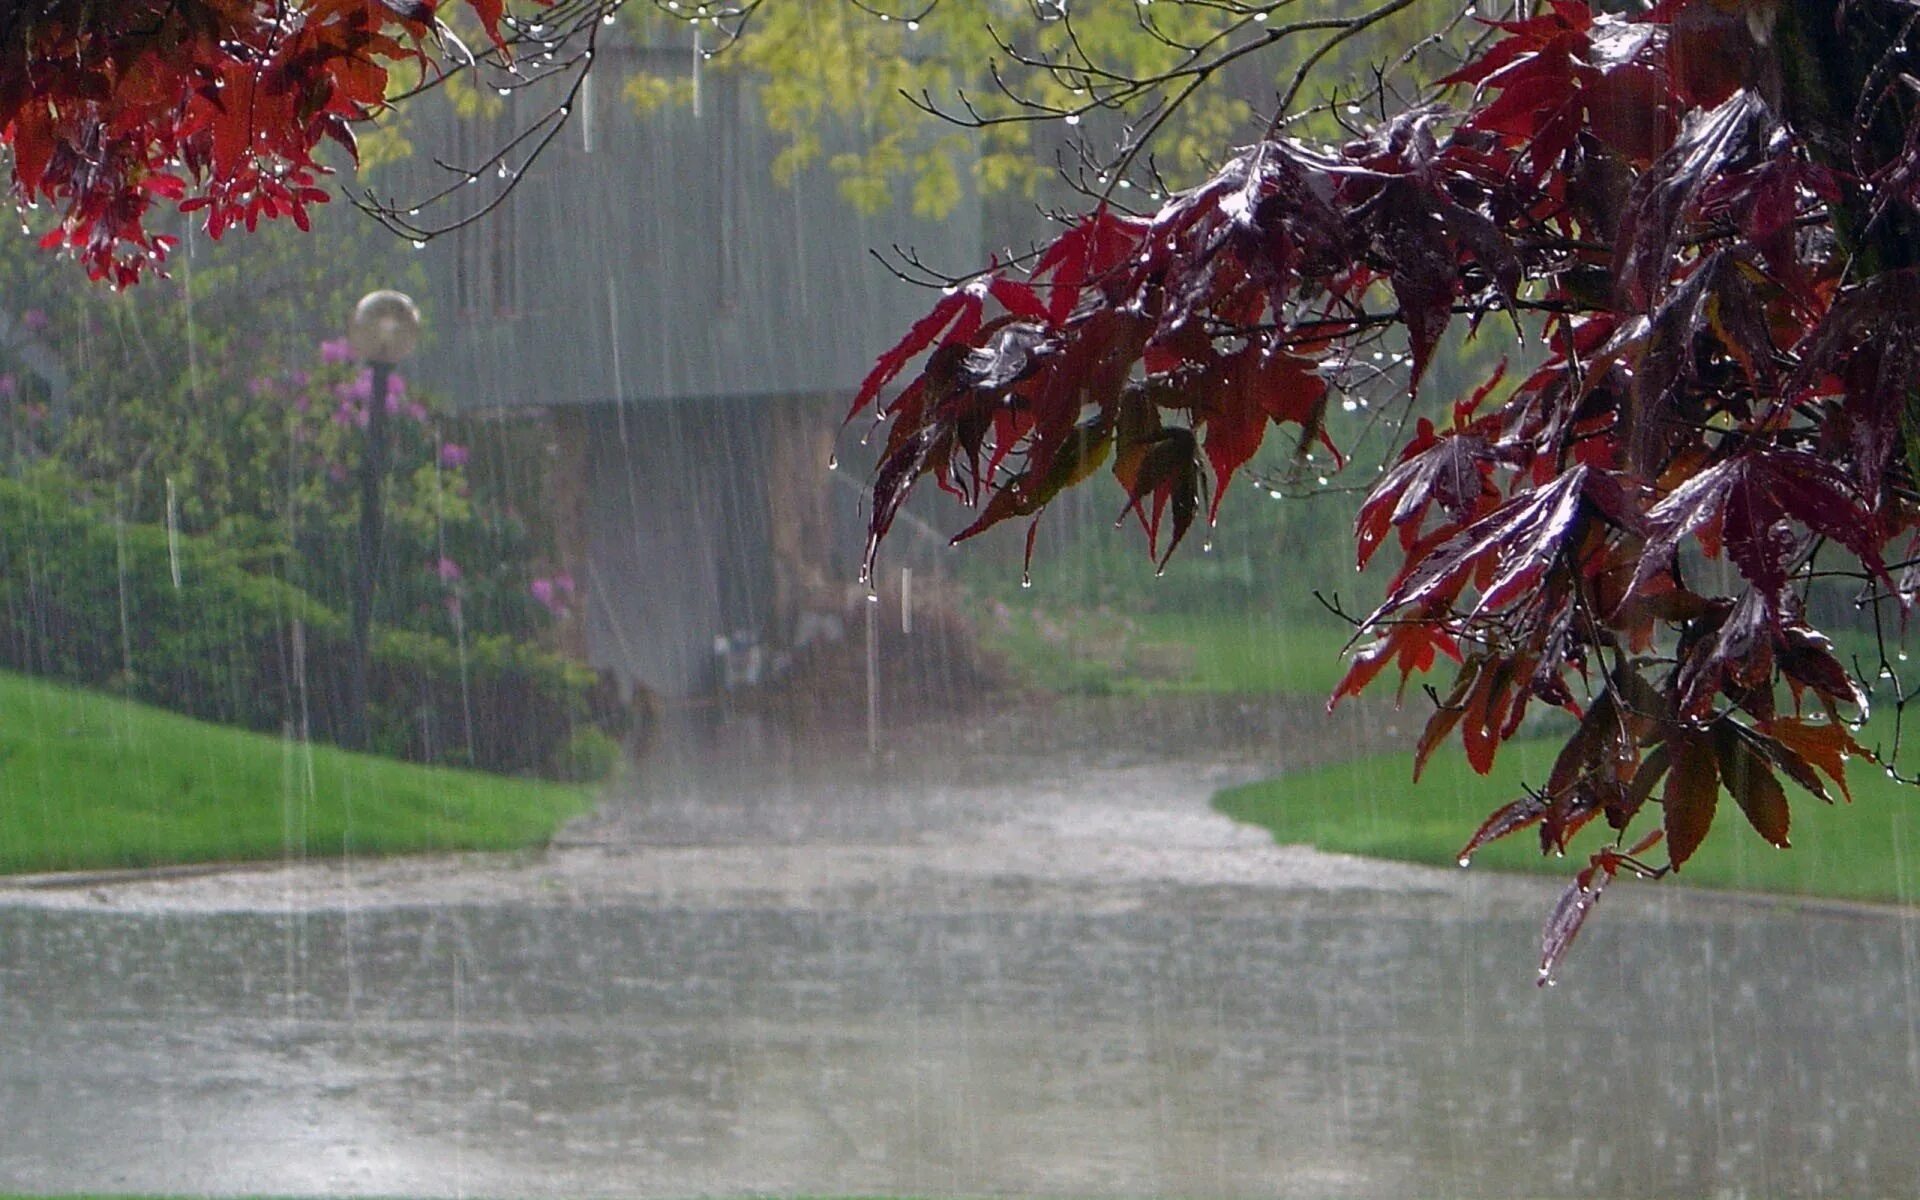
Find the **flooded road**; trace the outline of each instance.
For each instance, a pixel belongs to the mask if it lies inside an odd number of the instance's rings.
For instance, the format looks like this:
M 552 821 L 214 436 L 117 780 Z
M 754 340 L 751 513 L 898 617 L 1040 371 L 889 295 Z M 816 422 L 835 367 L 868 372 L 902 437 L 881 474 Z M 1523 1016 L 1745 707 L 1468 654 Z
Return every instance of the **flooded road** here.
M 1023 1194 L 1161 1196 L 1787 1196 L 1920 1194 L 1920 921 L 1913 913 L 1788 905 L 1621 884 L 1556 989 L 1532 986 L 1537 928 L 1555 884 L 1373 864 L 1274 845 L 1206 809 L 1212 788 L 1262 772 L 1260 712 L 1205 716 L 1216 733 L 1244 718 L 1249 735 L 1202 762 L 1142 743 L 1114 752 L 1032 723 L 995 731 L 997 762 L 952 753 L 877 772 L 832 747 L 800 751 L 732 729 L 724 746 L 690 738 L 659 757 L 649 778 L 542 856 L 293 867 L 114 886 L 9 889 L 0 917 L 0 1187 L 7 1190 L 655 1197 L 762 1194 Z M 1386 735 L 1355 716 L 1329 742 Z

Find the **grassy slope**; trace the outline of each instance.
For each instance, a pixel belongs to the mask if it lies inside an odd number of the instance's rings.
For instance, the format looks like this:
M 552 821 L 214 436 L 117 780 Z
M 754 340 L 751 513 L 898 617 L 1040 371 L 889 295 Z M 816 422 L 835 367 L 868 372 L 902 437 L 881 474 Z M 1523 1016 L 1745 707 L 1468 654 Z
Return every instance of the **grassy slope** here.
M 133 866 L 204 861 L 461 849 L 513 849 L 543 843 L 563 820 L 589 806 L 590 789 L 420 766 L 221 727 L 94 693 L 0 672 L 0 871 L 13 872 Z
M 1329 850 L 1448 866 L 1492 809 L 1520 795 L 1519 781 L 1544 779 L 1561 743 L 1545 738 L 1515 743 L 1503 750 L 1492 775 L 1483 778 L 1473 774 L 1456 745 L 1437 751 L 1418 787 L 1410 783 L 1410 755 L 1407 749 L 1223 791 L 1214 800 L 1224 814 L 1268 829 L 1281 843 L 1307 843 Z M 1848 777 L 1856 802 L 1829 807 L 1789 786 L 1792 850 L 1775 850 L 1753 832 L 1734 803 L 1722 794 L 1712 835 L 1675 879 L 1693 885 L 1868 900 L 1912 901 L 1920 896 L 1920 791 L 1891 781 L 1868 763 L 1857 762 Z M 1604 831 L 1589 827 L 1564 861 L 1541 856 L 1536 835 L 1528 830 L 1481 850 L 1474 867 L 1566 874 L 1605 838 Z M 1651 830 L 1652 810 L 1633 827 Z M 1665 861 L 1658 847 L 1649 857 Z
M 1308 695 L 1324 699 L 1346 671 L 1339 652 L 1347 636 L 1339 630 L 1262 614 L 1214 613 L 1151 613 L 1130 617 L 1107 611 L 1070 611 L 1051 617 L 1039 610 L 1010 607 L 1005 616 L 982 624 L 983 644 L 1003 656 L 1029 686 L 1057 692 L 1104 695 L 1137 695 L 1175 693 L 1252 693 Z

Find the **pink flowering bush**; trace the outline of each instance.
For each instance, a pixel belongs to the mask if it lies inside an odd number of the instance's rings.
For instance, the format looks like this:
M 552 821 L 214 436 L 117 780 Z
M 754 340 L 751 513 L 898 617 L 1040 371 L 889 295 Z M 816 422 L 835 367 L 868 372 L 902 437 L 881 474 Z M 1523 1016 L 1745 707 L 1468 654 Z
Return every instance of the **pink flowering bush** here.
M 330 335 L 373 280 L 359 264 L 380 263 L 380 283 L 390 283 L 384 243 L 360 245 L 367 232 L 352 224 L 328 229 L 330 252 L 315 259 L 311 244 L 263 238 L 238 248 L 202 246 L 191 276 L 155 280 L 123 296 L 79 295 L 25 244 L 0 241 L 0 312 L 12 318 L 0 340 L 0 463 L 4 474 L 35 477 L 130 524 L 174 524 L 179 533 L 215 539 L 233 548 L 250 569 L 303 586 L 333 608 L 348 611 L 359 500 L 357 471 L 373 394 L 373 377 L 344 337 Z M 527 478 L 517 432 L 492 425 L 482 448 L 416 379 L 396 372 L 384 400 L 392 442 L 385 497 L 387 551 L 379 589 L 378 622 L 438 636 L 499 634 L 536 639 L 556 618 L 529 588 L 549 560 L 533 527 L 509 506 L 483 466 Z M 59 407 L 33 364 L 51 357 L 64 364 L 69 385 Z
M 452 431 L 453 422 L 430 395 L 415 391 L 398 371 L 389 377 L 385 405 L 389 443 L 385 530 L 386 552 L 377 601 L 381 623 L 433 633 L 498 634 L 530 639 L 567 612 L 574 586 L 566 576 L 536 578 L 534 533 L 510 506 L 475 479 L 472 452 Z M 329 604 L 346 611 L 357 543 L 359 470 L 374 393 L 372 372 L 355 361 L 343 338 L 320 342 L 312 361 L 259 389 L 288 425 L 296 485 L 292 500 L 297 532 L 291 549 L 295 580 Z
M 574 582 L 570 574 L 561 573 L 553 576 L 536 578 L 530 584 L 529 591 L 533 598 L 555 618 L 562 618 L 570 612 L 575 592 Z

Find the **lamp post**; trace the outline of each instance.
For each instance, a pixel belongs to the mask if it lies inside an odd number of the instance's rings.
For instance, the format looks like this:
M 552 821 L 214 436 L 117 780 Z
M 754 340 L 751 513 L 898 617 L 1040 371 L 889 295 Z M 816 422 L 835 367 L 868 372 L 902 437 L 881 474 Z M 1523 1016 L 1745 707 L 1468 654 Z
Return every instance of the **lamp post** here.
M 370 742 L 368 715 L 373 605 L 380 564 L 383 523 L 382 488 L 388 457 L 387 401 L 393 369 L 416 349 L 421 322 L 419 311 L 411 298 L 397 291 L 381 290 L 366 294 L 356 305 L 348 324 L 348 343 L 358 358 L 370 367 L 372 385 L 368 403 L 365 446 L 359 467 L 360 517 L 352 612 L 352 651 L 345 739 L 348 746 L 364 749 Z

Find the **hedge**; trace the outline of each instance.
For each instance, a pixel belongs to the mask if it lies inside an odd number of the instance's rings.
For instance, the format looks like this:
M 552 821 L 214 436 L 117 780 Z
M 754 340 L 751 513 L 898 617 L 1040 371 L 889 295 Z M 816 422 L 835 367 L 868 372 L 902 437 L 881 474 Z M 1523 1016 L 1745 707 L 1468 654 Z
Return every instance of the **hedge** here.
M 164 528 L 119 523 L 66 497 L 0 480 L 0 666 L 106 689 L 198 717 L 263 731 L 300 733 L 333 742 L 344 725 L 351 639 L 348 620 L 283 580 L 247 571 L 236 554 L 212 540 L 180 536 L 171 548 Z M 504 638 L 476 638 L 462 650 L 444 637 L 377 628 L 372 653 L 369 723 L 374 750 L 413 761 L 467 764 L 494 771 L 548 773 L 570 770 L 566 748 L 576 732 L 594 727 L 615 738 L 625 732 L 629 716 L 610 679 L 556 655 Z

